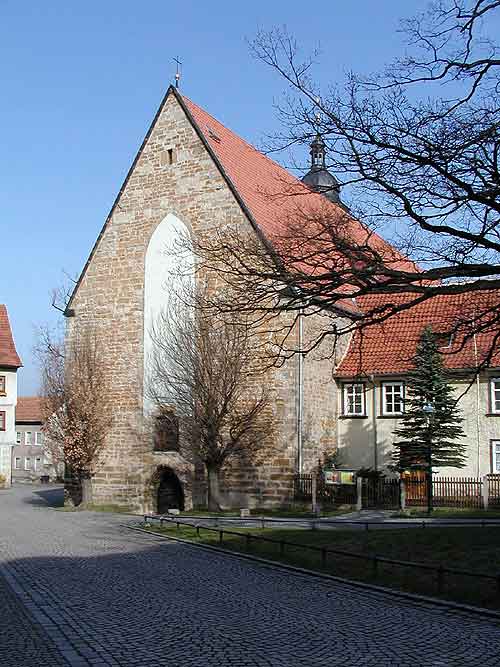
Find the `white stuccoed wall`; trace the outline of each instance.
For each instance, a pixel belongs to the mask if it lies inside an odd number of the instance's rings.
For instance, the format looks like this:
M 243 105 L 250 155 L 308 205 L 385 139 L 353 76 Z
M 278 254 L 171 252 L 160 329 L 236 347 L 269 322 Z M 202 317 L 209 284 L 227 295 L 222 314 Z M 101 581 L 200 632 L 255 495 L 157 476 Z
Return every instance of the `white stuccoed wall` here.
M 12 448 L 15 444 L 16 438 L 15 415 L 15 411 L 17 403 L 17 373 L 14 371 L 9 371 L 0 369 L 0 374 L 6 376 L 6 396 L 0 396 L 0 411 L 5 411 L 6 415 L 6 431 L 0 431 L 0 474 L 5 476 L 9 487 L 11 483 Z

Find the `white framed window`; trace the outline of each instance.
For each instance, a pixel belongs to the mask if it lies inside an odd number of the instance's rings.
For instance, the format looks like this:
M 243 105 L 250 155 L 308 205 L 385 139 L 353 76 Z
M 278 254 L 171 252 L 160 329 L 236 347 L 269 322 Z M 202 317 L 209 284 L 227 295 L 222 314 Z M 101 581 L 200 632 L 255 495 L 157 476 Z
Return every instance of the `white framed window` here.
M 500 440 L 491 440 L 491 453 L 492 473 L 500 474 Z
M 35 433 L 35 444 L 38 445 L 42 445 L 43 443 L 43 433 L 38 431 L 36 432 Z
M 0 396 L 5 396 L 6 394 L 6 376 L 4 375 L 0 375 Z
M 401 415 L 404 411 L 404 383 L 400 382 L 384 382 L 382 385 L 382 415 Z
M 41 465 L 41 457 L 36 457 L 34 461 L 34 471 L 38 471 L 40 469 Z
M 27 431 L 26 433 L 25 431 L 25 445 L 31 445 L 32 443 L 32 432 Z
M 14 468 L 17 469 L 17 470 L 21 468 L 21 457 L 15 457 L 14 462 Z
M 31 468 L 31 458 L 29 457 L 25 457 L 24 464 L 25 464 L 24 466 L 25 470 L 30 470 Z
M 346 416 L 365 416 L 365 385 L 362 383 L 343 384 L 343 414 Z
M 6 412 L 4 411 L 0 411 L 0 431 L 6 431 Z
M 22 436 L 21 432 L 16 432 L 16 442 L 17 444 L 21 444 L 22 440 Z
M 500 414 L 500 378 L 490 378 L 490 399 L 491 413 Z

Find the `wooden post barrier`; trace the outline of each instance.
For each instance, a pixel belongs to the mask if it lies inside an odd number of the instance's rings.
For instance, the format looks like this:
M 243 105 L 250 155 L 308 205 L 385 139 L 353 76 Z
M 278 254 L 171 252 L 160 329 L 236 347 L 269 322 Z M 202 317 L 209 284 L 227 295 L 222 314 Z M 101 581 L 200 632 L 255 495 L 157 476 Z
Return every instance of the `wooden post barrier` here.
M 312 513 L 316 515 L 317 505 L 317 478 L 316 474 L 313 473 L 312 478 Z
M 489 482 L 488 477 L 486 474 L 482 479 L 482 494 L 483 508 L 484 510 L 488 510 L 489 502 Z
M 405 511 L 406 507 L 406 483 L 403 477 L 400 480 L 400 507 L 402 511 Z
M 362 509 L 362 488 L 363 480 L 362 478 L 358 476 L 356 480 L 356 492 L 357 496 L 356 501 L 356 510 L 359 511 Z

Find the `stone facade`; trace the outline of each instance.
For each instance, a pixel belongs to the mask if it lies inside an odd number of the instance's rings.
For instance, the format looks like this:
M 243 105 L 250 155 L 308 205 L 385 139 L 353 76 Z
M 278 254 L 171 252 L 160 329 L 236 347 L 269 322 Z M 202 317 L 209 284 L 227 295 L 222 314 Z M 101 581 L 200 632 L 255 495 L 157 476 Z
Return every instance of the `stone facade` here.
M 144 375 L 144 312 L 145 260 L 149 242 L 156 228 L 171 213 L 195 235 L 222 224 L 238 224 L 252 233 L 247 217 L 174 94 L 169 94 L 164 101 L 119 195 L 69 305 L 67 324 L 67 338 L 70 345 L 77 331 L 90 327 L 97 332 L 105 348 L 106 367 L 113 404 L 113 423 L 94 478 L 94 499 L 96 503 L 119 503 L 142 511 L 155 510 L 155 488 L 161 466 L 171 467 L 185 485 L 187 505 L 204 499 L 204 476 L 179 457 L 166 453 L 153 452 L 152 438 L 143 413 Z M 290 501 L 298 457 L 299 359 L 293 358 L 280 368 L 269 372 L 266 381 L 274 395 L 273 410 L 278 427 L 274 442 L 263 450 L 258 462 L 235 461 L 226 471 L 224 485 L 229 502 L 238 506 L 282 504 Z M 336 390 L 332 375 L 333 362 L 325 362 L 318 353 L 303 361 L 302 465 L 305 471 L 314 466 L 324 450 L 331 450 L 336 444 L 335 420 Z M 304 327 L 313 326 L 312 319 L 306 317 Z

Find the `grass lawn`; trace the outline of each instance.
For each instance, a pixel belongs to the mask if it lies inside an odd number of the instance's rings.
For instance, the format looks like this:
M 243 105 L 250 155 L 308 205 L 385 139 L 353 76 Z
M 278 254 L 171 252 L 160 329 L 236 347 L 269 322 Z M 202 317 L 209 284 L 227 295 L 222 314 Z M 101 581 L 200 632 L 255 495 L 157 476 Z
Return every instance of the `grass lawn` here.
M 303 507 L 295 508 L 272 509 L 262 508 L 255 508 L 250 510 L 250 517 L 262 517 L 260 516 L 275 518 L 299 518 L 304 519 L 308 518 L 329 517 L 333 517 L 343 515 L 352 511 L 350 508 L 325 511 L 318 515 L 313 514 L 310 510 Z M 212 512 L 202 509 L 195 509 L 187 511 L 181 512 L 181 516 L 185 518 L 196 516 L 211 517 L 215 518 L 220 517 L 240 517 L 240 510 L 226 510 L 218 512 Z
M 455 508 L 440 507 L 434 509 L 430 516 L 425 509 L 419 508 L 415 508 L 409 509 L 403 512 L 397 512 L 390 516 L 394 518 L 433 518 L 446 519 L 450 518 L 467 519 L 500 519 L 500 510 L 486 510 L 463 508 L 465 509 Z
M 113 504 L 91 504 L 86 506 L 64 506 L 56 508 L 59 511 L 70 512 L 89 511 L 93 511 L 115 513 L 132 513 L 130 507 Z
M 394 559 L 428 563 L 489 574 L 500 574 L 500 527 L 473 528 L 428 528 L 387 529 L 368 531 L 357 530 L 237 529 L 237 532 L 298 544 L 344 550 L 357 554 L 376 555 Z M 464 603 L 500 609 L 500 600 L 495 581 L 491 580 L 453 575 L 445 575 L 443 595 L 438 595 L 435 572 L 418 569 L 379 563 L 377 576 L 374 575 L 372 562 L 335 554 L 328 554 L 326 565 L 322 564 L 321 552 L 306 551 L 298 547 L 285 546 L 284 553 L 280 551 L 280 545 L 252 540 L 248 550 L 246 537 L 227 535 L 225 528 L 222 546 L 219 540 L 219 533 L 201 528 L 199 538 L 194 528 L 181 527 L 178 531 L 174 525 L 167 527 L 152 526 L 150 530 L 206 544 L 215 544 L 230 550 L 245 552 L 275 560 L 362 581 L 427 595 L 442 597 Z

